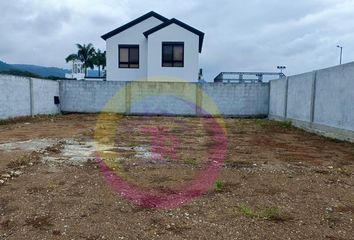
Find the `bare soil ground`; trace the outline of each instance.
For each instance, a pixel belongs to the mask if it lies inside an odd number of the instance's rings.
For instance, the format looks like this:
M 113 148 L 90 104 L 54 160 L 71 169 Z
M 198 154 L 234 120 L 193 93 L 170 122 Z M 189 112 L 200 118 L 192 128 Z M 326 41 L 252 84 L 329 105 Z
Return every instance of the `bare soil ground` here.
M 106 119 L 97 124 L 98 115 L 74 115 L 52 117 L 24 118 L 9 122 L 0 122 L 0 239 L 85 239 L 89 240 L 100 239 L 332 239 L 354 239 L 354 144 L 332 140 L 311 134 L 284 124 L 266 120 L 248 119 L 224 119 L 227 142 L 226 158 L 217 180 L 206 193 L 185 205 L 170 209 L 155 209 L 135 205 L 113 190 L 95 161 L 95 140 L 108 144 L 103 159 L 128 182 L 142 189 L 165 193 L 172 193 L 192 180 L 205 165 L 209 149 L 223 144 L 210 139 L 212 131 L 203 124 L 204 119 L 176 117 L 117 117 L 113 123 Z M 111 126 L 118 126 L 113 132 Z

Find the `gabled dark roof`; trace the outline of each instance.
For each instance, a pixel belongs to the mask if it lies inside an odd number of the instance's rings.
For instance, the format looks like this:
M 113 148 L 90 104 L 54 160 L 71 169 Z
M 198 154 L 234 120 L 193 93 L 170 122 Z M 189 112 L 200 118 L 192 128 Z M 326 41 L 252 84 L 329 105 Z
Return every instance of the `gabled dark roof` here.
M 159 25 L 143 33 L 147 39 L 149 35 L 162 29 L 172 24 L 175 24 L 195 34 L 199 36 L 199 51 L 201 54 L 204 37 L 204 33 L 182 22 L 174 18 L 173 18 L 170 20 L 166 21 Z
M 116 29 L 101 36 L 102 39 L 106 40 L 119 33 L 141 22 L 151 17 L 154 17 L 162 21 L 163 22 L 167 22 L 168 20 L 168 19 L 157 13 L 153 11 L 150 12 L 126 24 Z

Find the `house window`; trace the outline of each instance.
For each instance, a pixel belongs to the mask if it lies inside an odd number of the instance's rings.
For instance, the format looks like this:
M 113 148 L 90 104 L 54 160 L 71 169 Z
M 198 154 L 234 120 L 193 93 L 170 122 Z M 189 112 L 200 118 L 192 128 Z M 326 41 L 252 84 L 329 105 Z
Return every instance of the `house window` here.
M 139 68 L 139 45 L 119 45 L 119 68 Z
M 182 42 L 166 42 L 162 43 L 162 67 L 184 67 L 184 43 Z

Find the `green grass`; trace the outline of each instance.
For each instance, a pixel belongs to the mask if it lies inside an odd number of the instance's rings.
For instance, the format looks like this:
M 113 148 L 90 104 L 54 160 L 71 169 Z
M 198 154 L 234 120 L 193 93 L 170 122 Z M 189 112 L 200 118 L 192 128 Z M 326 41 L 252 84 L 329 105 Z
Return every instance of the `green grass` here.
M 244 205 L 243 205 L 241 206 L 240 207 L 240 211 L 242 214 L 243 215 L 247 217 L 252 218 L 257 217 L 257 214 L 252 210 L 253 209 Z
M 272 120 L 268 120 L 268 122 L 270 125 L 277 126 L 284 128 L 292 128 L 293 126 L 292 122 L 287 120 L 283 121 Z
M 284 128 L 291 128 L 292 126 L 292 125 L 291 121 L 282 121 L 278 122 L 278 125 Z
M 268 124 L 270 122 L 266 119 L 255 119 L 254 118 L 253 123 L 257 125 L 264 126 Z
M 223 182 L 222 182 L 218 180 L 218 181 L 215 182 L 215 189 L 214 187 L 215 191 L 220 192 L 222 191 L 224 186 Z
M 291 219 L 291 217 L 290 216 L 286 216 L 285 214 L 281 212 L 280 208 L 276 206 L 268 207 L 263 208 L 257 211 L 252 209 L 252 208 L 245 205 L 241 205 L 239 210 L 243 216 L 250 218 L 255 218 L 267 220 L 272 221 L 285 221 Z
M 264 209 L 259 213 L 259 217 L 264 218 L 262 219 L 273 220 L 281 220 L 282 216 L 281 218 L 280 209 L 277 207 L 268 207 Z
M 184 164 L 190 165 L 193 166 L 197 166 L 198 164 L 197 160 L 193 159 L 186 159 L 188 160 L 184 160 Z

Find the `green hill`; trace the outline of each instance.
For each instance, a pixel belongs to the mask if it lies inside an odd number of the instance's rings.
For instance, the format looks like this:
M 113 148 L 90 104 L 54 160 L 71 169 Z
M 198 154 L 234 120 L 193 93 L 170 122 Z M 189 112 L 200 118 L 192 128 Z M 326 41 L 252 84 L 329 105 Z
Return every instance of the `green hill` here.
M 11 70 L 14 68 L 12 66 L 4 62 L 0 61 L 0 71 L 6 71 Z
M 54 67 L 47 67 L 32 65 L 16 64 L 12 64 L 11 66 L 18 70 L 30 72 L 43 77 L 47 77 L 51 76 L 55 77 L 64 78 L 66 73 L 70 73 L 70 70 L 63 69 Z
M 22 64 L 9 64 L 2 61 L 0 61 L 0 73 L 13 74 L 11 75 L 23 76 L 38 77 L 54 79 L 60 78 L 65 78 L 65 74 L 72 72 L 70 71 L 71 70 L 54 67 L 46 67 L 34 65 Z M 93 77 L 98 76 L 98 71 L 89 69 L 88 72 L 88 76 Z
M 66 73 L 70 73 L 70 70 L 60 68 L 52 67 L 46 67 L 33 65 L 17 64 L 9 64 L 2 61 L 0 61 L 0 73 L 13 74 L 13 75 L 26 76 L 33 76 L 46 78 L 50 77 L 59 78 L 64 78 Z

